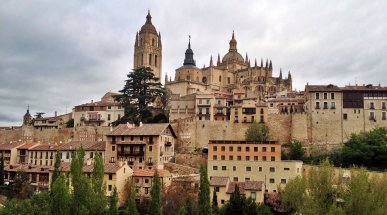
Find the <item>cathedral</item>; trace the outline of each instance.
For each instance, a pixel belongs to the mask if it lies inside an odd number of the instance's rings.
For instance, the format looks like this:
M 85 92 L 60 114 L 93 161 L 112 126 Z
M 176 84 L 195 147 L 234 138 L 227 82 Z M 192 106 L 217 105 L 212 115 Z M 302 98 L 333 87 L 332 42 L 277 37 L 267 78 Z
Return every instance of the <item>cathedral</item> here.
M 281 92 L 292 92 L 292 79 L 290 71 L 286 77 L 282 77 L 282 71 L 280 70 L 279 77 L 273 77 L 273 68 L 271 60 L 266 60 L 265 65 L 262 59 L 259 66 L 256 59 L 252 66 L 247 54 L 245 58 L 238 52 L 237 45 L 237 41 L 233 31 L 229 46 L 229 51 L 221 58 L 218 53 L 216 64 L 213 60 L 211 55 L 209 67 L 198 68 L 194 59 L 194 53 L 191 47 L 191 41 L 189 39 L 184 61 L 182 66 L 176 69 L 175 73 L 175 77 L 173 81 L 165 73 L 165 86 L 175 94 L 183 96 L 198 92 L 220 92 L 231 93 L 233 89 L 243 89 L 247 92 L 251 92 L 261 99 L 272 97 Z M 160 78 L 162 74 L 162 49 L 161 34 L 157 32 L 155 27 L 151 21 L 152 18 L 148 10 L 145 23 L 136 35 L 134 51 L 134 68 L 145 67 L 150 67 L 153 71 L 156 77 Z

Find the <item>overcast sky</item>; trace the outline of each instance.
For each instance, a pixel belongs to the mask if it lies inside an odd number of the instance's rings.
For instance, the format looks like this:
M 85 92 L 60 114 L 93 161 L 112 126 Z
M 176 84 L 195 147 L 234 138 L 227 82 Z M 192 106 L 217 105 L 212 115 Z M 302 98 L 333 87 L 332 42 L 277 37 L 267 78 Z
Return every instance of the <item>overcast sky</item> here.
M 387 0 L 363 1 L 341 1 L 333 0 L 309 1 L 252 1 L 239 0 L 231 1 L 183 1 L 179 0 L 145 1 L 114 0 L 110 1 L 35 0 L 31 1 L 1 0 L 0 8 L 0 126 L 20 125 L 28 104 L 32 113 L 43 112 L 49 117 L 56 111 L 61 114 L 72 109 L 75 105 L 99 99 L 108 91 L 117 91 L 122 88 L 127 74 L 133 66 L 133 50 L 135 34 L 145 22 L 146 11 L 150 9 L 153 23 L 162 36 L 163 52 L 163 74 L 174 75 L 174 70 L 182 65 L 189 35 L 193 35 L 191 42 L 198 67 L 209 64 L 210 55 L 216 57 L 219 52 L 222 57 L 227 51 L 233 28 L 238 42 L 238 51 L 245 57 L 246 51 L 251 59 L 271 59 L 273 63 L 273 75 L 277 76 L 280 68 L 286 73 L 290 70 L 293 76 L 293 87 L 301 91 L 307 82 L 311 84 L 327 84 L 331 83 L 343 86 L 349 84 L 387 84 Z

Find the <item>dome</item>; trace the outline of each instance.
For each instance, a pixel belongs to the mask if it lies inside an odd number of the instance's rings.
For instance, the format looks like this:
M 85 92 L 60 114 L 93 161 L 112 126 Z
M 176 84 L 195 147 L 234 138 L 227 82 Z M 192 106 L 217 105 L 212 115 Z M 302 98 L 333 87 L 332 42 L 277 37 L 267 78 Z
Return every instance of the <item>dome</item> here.
M 223 57 L 222 62 L 231 62 L 235 60 L 236 62 L 240 62 L 243 63 L 244 61 L 244 60 L 241 54 L 235 51 L 230 51 L 232 52 L 229 52 Z
M 152 33 L 156 35 L 157 35 L 157 32 L 155 26 L 152 24 L 151 20 L 152 18 L 149 11 L 148 10 L 148 15 L 146 17 L 146 22 L 141 28 L 140 33 Z

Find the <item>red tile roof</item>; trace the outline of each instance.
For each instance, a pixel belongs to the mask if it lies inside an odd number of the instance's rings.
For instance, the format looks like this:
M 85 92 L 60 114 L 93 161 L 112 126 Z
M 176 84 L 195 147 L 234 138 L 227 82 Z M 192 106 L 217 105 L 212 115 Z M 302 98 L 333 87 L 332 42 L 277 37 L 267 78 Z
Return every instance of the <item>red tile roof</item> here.
M 121 167 L 119 163 L 105 163 L 104 166 L 104 173 L 115 173 L 123 167 L 127 167 L 130 168 L 129 166 L 123 165 Z M 62 162 L 61 165 L 61 170 L 65 172 L 69 172 L 71 169 L 71 163 L 69 162 Z M 83 172 L 89 173 L 93 172 L 94 167 L 94 163 L 93 165 L 92 161 L 90 165 L 85 164 L 83 167 Z
M 25 144 L 18 146 L 17 149 L 26 149 L 27 150 L 31 148 L 36 145 L 38 144 L 36 143 L 25 143 Z
M 210 185 L 213 186 L 226 186 L 228 181 L 228 177 L 222 177 L 214 176 L 212 177 L 211 177 L 210 181 Z
M 260 191 L 262 191 L 262 187 L 263 183 L 262 181 L 246 181 L 244 182 L 229 182 L 227 190 L 227 193 L 230 194 L 234 192 L 235 190 L 235 186 L 237 185 L 239 189 L 241 194 L 244 194 L 245 192 L 245 190 Z
M 10 150 L 19 146 L 23 144 L 23 142 L 11 142 L 13 143 L 8 143 L 0 144 L 0 150 Z
M 328 85 L 306 85 L 305 88 L 305 92 L 340 92 L 341 90 L 338 86 L 330 84 Z
M 85 151 L 104 151 L 106 146 L 106 142 L 104 141 L 71 141 L 71 142 L 60 144 L 40 144 L 28 150 L 33 151 L 58 151 L 56 150 L 63 151 L 74 151 L 81 147 L 82 146 Z
M 138 170 L 134 171 L 133 176 L 138 177 L 153 177 L 154 175 L 155 170 L 143 169 L 145 170 Z M 157 170 L 160 177 L 163 177 L 170 176 L 170 172 L 167 170 L 157 169 L 159 170 Z
M 173 136 L 176 137 L 175 133 L 174 133 L 173 129 L 169 123 L 152 123 L 150 124 L 142 124 L 142 126 L 130 127 L 129 127 L 125 124 L 121 124 L 114 128 L 111 132 L 106 135 L 109 136 L 117 136 L 115 135 L 122 136 L 133 136 L 146 135 L 157 136 L 162 134 L 165 130 L 169 128 L 171 131 Z

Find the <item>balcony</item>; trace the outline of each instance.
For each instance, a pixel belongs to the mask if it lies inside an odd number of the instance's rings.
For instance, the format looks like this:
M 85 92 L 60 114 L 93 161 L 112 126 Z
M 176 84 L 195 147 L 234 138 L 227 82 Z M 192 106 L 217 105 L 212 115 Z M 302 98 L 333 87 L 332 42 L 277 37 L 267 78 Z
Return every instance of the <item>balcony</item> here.
M 172 143 L 168 141 L 168 142 L 165 143 L 165 146 L 168 147 L 172 146 Z
M 117 153 L 118 156 L 144 156 L 144 151 L 138 151 L 122 150 L 118 150 Z
M 153 161 L 149 161 L 145 163 L 149 166 L 152 166 L 153 165 Z
M 102 122 L 106 120 L 103 118 L 88 118 L 90 119 L 86 119 L 83 121 L 90 122 Z

